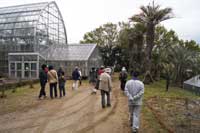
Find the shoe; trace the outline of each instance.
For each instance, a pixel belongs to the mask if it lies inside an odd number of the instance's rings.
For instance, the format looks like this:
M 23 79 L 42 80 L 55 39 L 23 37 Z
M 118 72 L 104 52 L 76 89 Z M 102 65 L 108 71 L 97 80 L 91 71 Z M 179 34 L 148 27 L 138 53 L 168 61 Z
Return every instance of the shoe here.
M 111 107 L 111 104 L 108 104 L 107 107 Z
M 106 106 L 102 106 L 103 110 L 105 107 Z
M 92 95 L 97 93 L 95 92 L 91 92 Z
M 132 127 L 132 123 L 130 123 L 130 127 Z
M 138 129 L 134 128 L 136 129 L 133 129 L 132 133 L 138 133 Z

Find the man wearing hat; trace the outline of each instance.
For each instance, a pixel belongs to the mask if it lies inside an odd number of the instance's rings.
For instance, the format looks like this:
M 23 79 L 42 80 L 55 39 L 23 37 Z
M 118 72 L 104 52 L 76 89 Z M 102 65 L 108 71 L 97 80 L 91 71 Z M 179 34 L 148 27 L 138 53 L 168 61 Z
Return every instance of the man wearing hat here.
M 102 108 L 105 108 L 106 106 L 105 100 L 105 96 L 106 94 L 107 102 L 107 107 L 110 107 L 111 105 L 110 97 L 110 93 L 112 88 L 112 84 L 111 77 L 109 74 L 111 73 L 110 69 L 111 70 L 110 68 L 108 68 L 104 69 L 104 72 L 100 75 L 100 79 L 99 88 L 101 91 L 101 97 L 102 101 L 101 99 L 102 104 Z
M 121 84 L 120 85 L 121 90 L 124 91 L 125 86 L 128 76 L 127 71 L 126 73 L 126 68 L 124 67 L 122 67 L 122 69 L 120 73 L 119 78 Z
M 132 79 L 127 82 L 125 86 L 125 94 L 127 95 L 128 99 L 129 110 L 130 116 L 130 120 L 132 128 L 132 131 L 133 133 L 137 133 L 139 128 L 139 124 L 140 118 L 139 120 L 141 107 L 142 103 L 142 100 L 144 92 L 144 85 L 138 78 L 139 73 L 138 72 L 134 72 L 133 75 Z

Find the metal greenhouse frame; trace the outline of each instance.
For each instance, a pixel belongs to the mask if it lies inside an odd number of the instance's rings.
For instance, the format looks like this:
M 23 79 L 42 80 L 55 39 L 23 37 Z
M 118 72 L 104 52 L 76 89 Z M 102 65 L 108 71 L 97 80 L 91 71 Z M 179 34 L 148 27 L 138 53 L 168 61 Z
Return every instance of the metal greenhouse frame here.
M 38 72 L 39 67 L 39 63 L 40 53 L 48 48 L 53 45 L 67 45 L 67 38 L 66 31 L 63 19 L 58 7 L 55 2 L 44 2 L 42 3 L 38 3 L 22 5 L 7 7 L 0 8 L 0 71 L 0 75 L 5 75 L 9 73 L 11 77 L 14 76 L 19 78 L 23 78 L 27 77 L 26 72 L 22 66 L 25 66 L 28 61 L 24 62 L 24 58 L 29 58 L 28 63 L 35 62 L 37 67 L 36 68 Z M 22 69 L 21 74 L 17 69 L 20 65 L 18 64 L 20 61 Z M 36 63 L 33 57 L 32 60 L 30 55 L 37 55 L 37 60 Z M 39 73 L 34 74 L 33 72 L 33 77 L 37 77 Z M 15 58 L 18 58 L 22 60 L 11 60 Z M 32 78 L 31 74 L 29 74 L 28 77 Z M 31 63 L 29 69 L 31 69 Z

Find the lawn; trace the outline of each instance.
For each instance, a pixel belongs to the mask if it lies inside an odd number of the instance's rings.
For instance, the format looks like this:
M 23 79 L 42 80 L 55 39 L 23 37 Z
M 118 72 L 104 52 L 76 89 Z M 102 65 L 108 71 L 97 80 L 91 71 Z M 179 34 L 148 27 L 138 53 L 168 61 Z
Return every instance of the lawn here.
M 196 116 L 196 118 L 200 118 L 199 116 L 200 106 L 200 97 L 195 95 L 195 94 L 182 89 L 177 87 L 170 87 L 168 92 L 165 91 L 165 81 L 160 81 L 154 83 L 150 85 L 145 85 L 144 103 L 142 113 L 143 124 L 141 125 L 144 127 L 144 131 L 145 133 L 145 129 L 149 132 L 199 132 L 200 130 L 198 126 L 199 124 L 200 126 L 200 119 L 195 119 L 194 116 Z M 190 113 L 190 116 L 188 116 L 188 113 Z

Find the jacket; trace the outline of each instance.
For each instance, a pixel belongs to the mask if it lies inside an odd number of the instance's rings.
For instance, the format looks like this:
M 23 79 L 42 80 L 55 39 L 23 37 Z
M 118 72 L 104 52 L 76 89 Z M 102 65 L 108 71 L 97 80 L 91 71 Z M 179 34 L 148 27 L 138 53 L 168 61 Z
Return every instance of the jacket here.
M 47 80 L 47 72 L 46 74 L 45 70 L 40 70 L 39 77 L 40 83 L 42 84 L 46 84 Z
M 48 82 L 51 83 L 57 83 L 58 81 L 58 76 L 56 71 L 54 70 L 50 70 L 50 72 L 49 70 L 47 74 L 48 80 Z
M 65 84 L 66 80 L 64 76 L 65 75 L 59 77 L 59 85 L 60 87 L 65 86 Z
M 144 85 L 141 81 L 137 80 L 134 80 L 132 79 L 128 81 L 125 86 L 125 93 L 128 97 L 129 105 L 142 105 L 142 100 L 144 92 Z
M 72 76 L 73 80 L 79 80 L 80 76 L 80 74 L 78 70 L 74 70 L 72 73 Z
M 128 76 L 127 72 L 120 72 L 119 79 L 121 81 L 126 81 Z
M 112 87 L 112 85 L 111 76 L 105 72 L 101 74 L 100 77 L 99 89 L 102 90 L 109 92 L 111 91 Z

